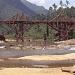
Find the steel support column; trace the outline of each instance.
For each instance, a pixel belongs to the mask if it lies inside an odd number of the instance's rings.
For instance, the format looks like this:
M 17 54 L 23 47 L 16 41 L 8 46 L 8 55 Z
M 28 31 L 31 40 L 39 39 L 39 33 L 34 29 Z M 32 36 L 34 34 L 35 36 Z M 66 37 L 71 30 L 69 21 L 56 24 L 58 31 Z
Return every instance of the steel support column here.
M 16 26 L 16 38 L 18 43 L 23 43 L 24 41 L 24 24 L 22 23 L 18 23 Z

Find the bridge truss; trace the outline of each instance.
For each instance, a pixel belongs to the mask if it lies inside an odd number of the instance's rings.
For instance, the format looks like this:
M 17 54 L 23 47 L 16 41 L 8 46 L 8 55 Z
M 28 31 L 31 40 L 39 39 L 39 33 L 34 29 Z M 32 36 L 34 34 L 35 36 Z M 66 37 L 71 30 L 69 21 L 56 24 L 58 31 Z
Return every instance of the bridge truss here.
M 31 20 L 26 16 L 22 14 L 20 15 L 17 14 L 16 16 L 11 18 L 12 19 L 6 20 L 0 20 L 0 24 L 10 25 L 11 27 L 11 25 L 15 26 L 16 35 L 17 43 L 20 39 L 20 41 L 24 42 L 24 30 L 26 30 L 32 26 L 38 24 L 43 24 L 47 25 L 51 28 L 57 31 L 56 36 L 58 37 L 58 41 L 59 39 L 60 41 L 69 39 L 68 35 L 69 37 L 69 33 L 73 28 L 74 30 L 75 24 L 75 20 L 73 19 L 68 18 L 68 17 L 63 15 L 63 13 L 61 16 L 61 14 L 57 17 L 55 19 L 48 21 L 50 20 Z

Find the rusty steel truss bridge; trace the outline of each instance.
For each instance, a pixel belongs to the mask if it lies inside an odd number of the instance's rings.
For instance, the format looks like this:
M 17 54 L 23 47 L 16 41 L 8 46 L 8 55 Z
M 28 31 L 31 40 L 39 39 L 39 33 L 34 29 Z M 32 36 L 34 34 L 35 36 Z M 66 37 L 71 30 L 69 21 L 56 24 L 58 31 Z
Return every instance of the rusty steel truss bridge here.
M 41 25 L 40 24 L 42 25 L 43 24 L 47 25 L 51 28 L 57 31 L 58 40 L 60 40 L 60 41 L 69 39 L 68 36 L 69 36 L 69 32 L 73 29 L 75 28 L 75 20 L 72 18 L 70 18 L 66 16 L 63 14 L 58 15 L 57 17 L 52 20 L 31 20 L 27 18 L 29 17 L 22 15 L 24 14 L 20 15 L 15 15 L 17 16 L 10 18 L 12 19 L 4 20 L 0 20 L 0 25 L 3 24 L 12 26 L 10 25 L 14 25 L 16 29 L 16 37 L 17 41 L 20 40 L 23 42 L 24 42 L 24 30 L 27 29 L 32 26 L 37 24 Z

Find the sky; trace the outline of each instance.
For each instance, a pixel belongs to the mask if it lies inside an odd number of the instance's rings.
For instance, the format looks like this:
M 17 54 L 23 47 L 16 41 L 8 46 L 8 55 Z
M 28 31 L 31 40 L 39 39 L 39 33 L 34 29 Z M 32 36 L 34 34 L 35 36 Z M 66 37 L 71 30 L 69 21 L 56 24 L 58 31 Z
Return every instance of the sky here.
M 60 0 L 26 0 L 28 1 L 39 6 L 43 6 L 47 9 L 51 6 L 52 6 L 53 3 L 56 3 L 59 7 Z M 75 6 L 75 0 L 68 0 L 70 4 L 68 5 L 71 6 Z M 62 0 L 65 5 L 66 1 L 67 0 Z

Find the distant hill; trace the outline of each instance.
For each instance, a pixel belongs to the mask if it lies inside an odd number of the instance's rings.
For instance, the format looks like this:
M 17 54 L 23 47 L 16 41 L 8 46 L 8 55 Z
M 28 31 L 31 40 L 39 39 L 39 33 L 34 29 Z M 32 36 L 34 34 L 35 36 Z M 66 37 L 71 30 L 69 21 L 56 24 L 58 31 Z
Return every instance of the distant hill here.
M 6 19 L 16 14 L 19 10 L 18 10 L 12 6 L 7 3 L 6 4 L 6 0 L 4 1 L 5 0 L 0 0 L 0 19 Z
M 47 11 L 49 11 L 42 6 L 38 6 L 29 2 L 26 0 L 21 0 L 23 4 L 32 10 L 36 13 L 39 14 L 47 14 Z
M 24 3 L 20 0 L 0 0 L 0 19 L 6 19 L 15 15 L 19 12 L 22 12 L 29 16 L 34 16 L 38 14 L 43 14 L 41 13 L 46 14 L 47 12 L 47 10 L 43 7 L 37 6 L 27 1 L 24 1 Z
M 7 3 L 13 7 L 20 10 L 21 11 L 30 16 L 34 16 L 36 13 L 29 8 L 20 1 L 22 0 L 5 0 L 6 2 Z

